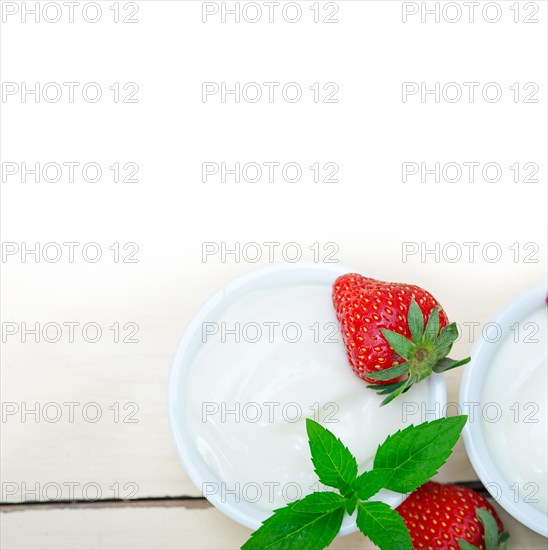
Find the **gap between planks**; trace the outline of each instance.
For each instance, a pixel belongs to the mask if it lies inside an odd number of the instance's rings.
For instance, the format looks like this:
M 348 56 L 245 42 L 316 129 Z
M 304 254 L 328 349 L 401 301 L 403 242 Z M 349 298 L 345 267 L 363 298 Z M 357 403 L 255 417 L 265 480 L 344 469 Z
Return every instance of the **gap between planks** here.
M 182 507 L 192 509 L 204 509 L 212 506 L 204 497 L 154 497 L 152 498 L 146 498 L 125 500 L 119 499 L 103 499 L 95 501 L 83 500 L 67 501 L 69 500 L 50 501 L 46 502 L 40 501 L 30 501 L 19 503 L 0 503 L 0 513 L 18 512 L 27 510 L 52 509 L 102 508 L 151 507 Z
M 205 509 L 212 506 L 205 498 L 201 497 L 152 497 L 126 500 L 118 499 L 104 499 L 96 501 L 83 500 L 67 501 L 28 501 L 20 503 L 15 502 L 11 503 L 0 503 L 0 512 L 4 513 L 25 511 L 26 510 L 78 508 L 105 508 L 140 507 L 181 507 L 191 509 Z M 480 481 L 466 481 L 462 482 L 455 482 L 450 484 L 466 486 L 486 496 L 489 496 L 488 492 Z

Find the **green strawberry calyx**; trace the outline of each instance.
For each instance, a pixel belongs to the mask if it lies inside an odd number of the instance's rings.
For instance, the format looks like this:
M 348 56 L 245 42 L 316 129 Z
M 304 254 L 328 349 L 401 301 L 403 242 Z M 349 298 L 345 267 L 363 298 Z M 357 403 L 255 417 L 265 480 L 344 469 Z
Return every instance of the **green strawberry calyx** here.
M 377 390 L 380 395 L 387 395 L 382 405 L 387 404 L 399 395 L 409 390 L 412 385 L 423 380 L 433 373 L 441 373 L 465 364 L 470 361 L 470 357 L 457 361 L 447 357 L 455 341 L 458 337 L 458 330 L 455 323 L 451 323 L 440 330 L 439 312 L 440 308 L 436 307 L 430 312 L 425 328 L 423 314 L 417 303 L 413 300 L 410 304 L 408 312 L 408 323 L 411 334 L 411 339 L 393 331 L 385 329 L 380 329 L 391 347 L 405 362 L 381 371 L 366 374 L 369 379 L 383 381 L 407 375 L 404 380 L 392 384 L 378 385 L 372 384 L 367 387 Z
M 489 511 L 482 508 L 475 508 L 477 517 L 484 529 L 484 534 L 485 550 L 507 550 L 507 542 L 509 538 L 509 533 L 505 531 L 501 532 L 493 516 Z M 478 550 L 477 546 L 474 546 L 462 539 L 457 539 L 460 550 Z

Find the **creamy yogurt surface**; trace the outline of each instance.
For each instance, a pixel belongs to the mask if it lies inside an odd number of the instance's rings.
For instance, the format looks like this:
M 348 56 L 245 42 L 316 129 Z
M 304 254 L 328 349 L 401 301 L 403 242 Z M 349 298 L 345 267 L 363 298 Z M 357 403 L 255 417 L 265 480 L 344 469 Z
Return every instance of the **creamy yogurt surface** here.
M 354 374 L 348 363 L 332 304 L 331 286 L 318 284 L 276 287 L 247 293 L 227 307 L 219 317 L 202 324 L 202 345 L 195 357 L 189 373 L 186 398 L 186 421 L 194 444 L 210 468 L 225 485 L 226 490 L 237 490 L 245 497 L 268 512 L 319 489 L 311 460 L 305 425 L 306 417 L 319 421 L 342 440 L 357 458 L 361 471 L 370 468 L 377 446 L 390 434 L 410 424 L 424 421 L 424 411 L 429 408 L 429 383 L 425 381 L 385 407 L 379 407 L 382 399 Z
M 482 427 L 491 456 L 515 497 L 548 513 L 548 436 L 547 399 L 548 387 L 547 334 L 548 328 L 546 307 L 543 307 L 514 326 L 517 330 L 509 332 L 496 353 L 490 366 L 485 380 L 481 408 Z

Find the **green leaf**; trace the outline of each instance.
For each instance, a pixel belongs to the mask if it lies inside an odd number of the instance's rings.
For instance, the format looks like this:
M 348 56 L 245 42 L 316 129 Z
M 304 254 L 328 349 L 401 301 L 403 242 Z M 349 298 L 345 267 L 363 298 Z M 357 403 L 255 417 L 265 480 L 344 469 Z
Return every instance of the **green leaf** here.
M 413 342 L 418 345 L 422 340 L 424 327 L 424 319 L 423 314 L 420 308 L 416 302 L 412 300 L 409 307 L 408 314 L 408 323 L 412 338 Z
M 383 488 L 386 481 L 390 478 L 391 470 L 374 469 L 363 473 L 358 477 L 357 477 L 353 484 L 353 488 L 355 492 L 360 500 L 367 500 L 379 492 Z
M 338 509 L 345 505 L 345 499 L 337 493 L 329 491 L 323 492 L 315 492 L 291 504 L 292 509 L 298 512 L 306 512 L 310 513 L 327 512 Z
M 472 360 L 470 357 L 457 361 L 447 357 L 439 360 L 434 366 L 432 370 L 436 373 L 441 373 L 450 370 L 468 363 Z
M 434 348 L 439 352 L 445 351 L 446 348 L 450 348 L 454 342 L 458 337 L 458 331 L 457 327 L 455 323 L 451 323 L 443 328 L 435 342 Z M 450 350 L 447 350 L 446 354 L 449 353 Z
M 387 380 L 398 377 L 408 372 L 410 367 L 409 363 L 406 362 L 399 365 L 394 366 L 386 369 L 366 374 L 366 377 L 376 380 Z
M 509 538 L 509 533 L 505 531 L 500 534 L 499 539 L 499 543 L 498 550 L 506 550 L 507 548 L 507 542 Z
M 392 475 L 383 487 L 397 492 L 406 493 L 412 491 L 428 481 L 446 461 L 459 437 L 467 419 L 465 415 L 444 418 L 424 423 L 417 426 L 412 425 L 390 436 L 379 446 L 374 461 L 374 469 L 393 469 Z
M 460 550 L 478 550 L 477 547 L 476 547 L 465 541 L 461 539 L 457 539 L 457 541 L 459 545 Z
M 423 342 L 434 343 L 438 335 L 439 331 L 439 307 L 435 307 L 430 314 L 428 320 L 424 334 L 423 338 Z
M 385 503 L 381 502 L 358 502 L 358 507 L 357 524 L 360 531 L 382 550 L 412 550 L 413 545 L 408 531 L 402 518 L 398 513 Z
M 480 508 L 476 508 L 476 514 L 484 529 L 485 546 L 485 550 L 497 550 L 499 547 L 499 528 L 492 514 L 487 510 Z
M 405 380 L 399 382 L 391 384 L 379 385 L 369 385 L 366 387 L 373 389 L 377 392 L 378 395 L 384 395 L 388 394 L 397 389 L 401 386 L 407 381 Z
M 408 383 L 408 377 L 400 382 L 393 384 L 384 385 L 380 386 L 376 386 L 377 390 L 382 390 L 377 392 L 379 396 L 380 395 L 386 395 L 399 388 L 403 385 Z M 408 385 L 410 386 L 406 387 L 405 391 L 407 391 L 412 386 Z
M 411 377 L 408 377 L 400 387 L 395 390 L 386 397 L 381 404 L 381 407 L 389 403 L 394 399 L 409 389 L 414 383 Z
M 336 436 L 316 422 L 307 418 L 306 425 L 311 453 L 313 463 L 320 482 L 328 486 L 335 487 L 343 492 L 347 492 L 357 475 L 357 461 L 351 453 Z
M 265 521 L 261 527 L 251 535 L 250 539 L 242 546 L 242 550 L 284 550 L 297 549 L 322 550 L 330 544 L 339 532 L 344 514 L 344 505 L 337 509 L 319 513 L 308 513 L 295 511 L 293 507 L 297 504 L 293 503 L 288 506 L 274 511 L 273 515 Z
M 381 394 L 381 392 L 385 392 L 385 390 L 391 390 L 396 389 L 403 383 L 401 382 L 395 382 L 397 383 L 385 384 L 367 384 L 366 386 L 368 389 L 372 389 L 378 393 Z
M 353 514 L 357 504 L 357 498 L 354 496 L 350 497 L 349 496 L 345 502 L 345 509 L 347 513 L 347 514 L 351 516 Z
M 404 336 L 396 332 L 389 330 L 385 329 L 381 329 L 381 331 L 391 347 L 398 355 L 405 359 L 409 359 L 415 347 L 412 341 L 411 341 Z

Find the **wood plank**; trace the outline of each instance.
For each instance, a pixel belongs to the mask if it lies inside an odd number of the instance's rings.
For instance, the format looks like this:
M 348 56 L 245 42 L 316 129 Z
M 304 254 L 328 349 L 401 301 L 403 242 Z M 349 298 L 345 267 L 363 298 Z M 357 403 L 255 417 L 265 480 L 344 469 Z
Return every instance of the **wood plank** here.
M 129 496 L 137 485 L 136 497 L 161 496 L 196 496 L 201 494 L 188 478 L 178 460 L 171 440 L 166 411 L 166 383 L 172 353 L 183 328 L 202 300 L 237 273 L 249 271 L 248 265 L 220 273 L 202 267 L 200 283 L 191 282 L 187 275 L 178 272 L 161 285 L 159 278 L 143 274 L 139 278 L 141 301 L 137 305 L 131 292 L 123 296 L 115 284 L 103 300 L 91 290 L 83 296 L 78 286 L 63 277 L 50 284 L 37 283 L 20 304 L 9 293 L 3 303 L 3 319 L 66 320 L 86 322 L 91 318 L 99 322 L 106 332 L 113 322 L 133 320 L 140 325 L 140 343 L 123 345 L 107 341 L 91 344 L 84 342 L 49 344 L 22 343 L 14 338 L 2 347 L 1 401 L 32 409 L 38 401 L 44 414 L 44 404 L 55 402 L 62 406 L 62 417 L 58 422 L 36 421 L 30 413 L 23 419 L 21 413 L 6 418 L 2 425 L 0 470 L 2 479 L 19 487 L 14 494 L 2 494 L 3 499 L 9 501 L 34 500 L 33 489 L 37 483 L 41 491 L 37 499 L 47 500 L 42 491 L 46 483 L 78 483 L 80 489 L 86 484 L 99 484 L 102 499 L 115 497 L 115 484 L 132 484 L 127 491 L 120 491 L 122 497 Z M 470 307 L 471 314 L 465 317 L 459 296 L 447 296 L 447 309 L 455 312 L 455 318 L 486 321 L 509 292 L 506 287 L 493 300 Z M 455 481 L 477 479 L 460 441 L 448 463 L 439 473 L 444 481 Z M 138 423 L 123 423 L 131 410 L 121 411 L 120 421 L 114 422 L 113 403 L 136 403 L 140 410 L 134 416 Z M 103 417 L 96 423 L 87 422 L 82 413 L 83 405 L 93 402 L 100 404 Z M 461 369 L 447 374 L 449 401 L 457 402 Z M 70 422 L 64 402 L 78 402 L 74 422 Z M 470 351 L 470 342 L 459 342 L 454 356 L 463 356 Z M 20 266 L 4 278 L 4 283 L 22 275 Z M 387 272 L 394 267 L 385 266 Z
M 235 550 L 243 544 L 251 532 L 212 508 L 193 510 L 172 507 L 99 509 L 91 508 L 68 510 L 53 509 L 0 514 L 0 546 L 5 550 L 90 550 L 106 548 L 110 550 Z M 511 533 L 509 550 L 535 550 L 546 549 L 546 540 L 516 522 L 497 507 L 505 526 Z M 329 548 L 335 550 L 369 550 L 375 547 L 358 533 L 337 539 Z
M 48 500 L 43 488 L 49 484 L 98 484 L 102 498 L 115 497 L 115 484 L 137 486 L 137 497 L 200 495 L 179 463 L 172 444 L 166 416 L 166 384 L 171 357 L 184 326 L 205 298 L 236 276 L 268 262 L 266 248 L 261 262 L 202 260 L 202 242 L 233 243 L 297 242 L 310 261 L 312 243 L 337 243 L 337 260 L 374 277 L 415 282 L 432 291 L 455 321 L 483 322 L 517 293 L 545 278 L 546 254 L 538 253 L 539 263 L 515 263 L 508 246 L 533 240 L 545 251 L 545 186 L 501 186 L 493 209 L 501 216 L 486 219 L 486 205 L 494 205 L 492 185 L 447 185 L 440 193 L 452 192 L 450 212 L 466 212 L 466 220 L 456 230 L 435 194 L 424 194 L 430 200 L 428 223 L 408 224 L 408 207 L 416 201 L 417 187 L 398 183 L 403 158 L 420 158 L 431 134 L 423 108 L 411 112 L 398 101 L 402 74 L 423 74 L 423 55 L 403 57 L 399 48 L 386 49 L 366 73 L 357 71 L 364 49 L 376 47 L 395 28 L 407 45 L 416 43 L 415 29 L 401 25 L 398 2 L 345 2 L 344 24 L 331 26 L 332 40 L 326 40 L 316 25 L 313 64 L 300 32 L 278 41 L 281 26 L 261 26 L 261 37 L 270 50 L 269 59 L 283 59 L 282 79 L 310 66 L 309 80 L 339 78 L 344 82 L 344 101 L 324 119 L 318 116 L 320 105 L 299 104 L 298 119 L 267 108 L 259 112 L 265 127 L 282 123 L 276 132 L 255 133 L 258 111 L 237 105 L 204 105 L 196 93 L 202 81 L 228 73 L 249 76 L 249 59 L 233 52 L 246 51 L 258 37 L 255 25 L 240 25 L 236 36 L 232 25 L 202 25 L 199 2 L 166 2 L 157 10 L 149 2 L 142 13 L 147 29 L 161 29 L 162 41 L 143 40 L 139 31 L 128 37 L 127 52 L 111 77 L 133 79 L 138 73 L 144 101 L 128 110 L 74 110 L 74 105 L 11 104 L 13 115 L 5 120 L 5 158 L 52 161 L 63 151 L 81 161 L 94 160 L 105 166 L 123 158 L 140 161 L 140 185 L 16 184 L 3 186 L 2 230 L 4 242 L 99 242 L 107 259 L 113 242 L 137 242 L 139 264 L 26 261 L 10 260 L 2 265 L 2 321 L 7 322 L 98 322 L 106 336 L 96 345 L 82 341 L 34 344 L 11 337 L 3 347 L 0 399 L 20 407 L 69 402 L 100 404 L 104 417 L 95 424 L 78 415 L 52 423 L 13 416 L 2 422 L 0 468 L 1 479 L 16 486 L 1 498 L 12 501 L 39 499 Z M 201 161 L 208 158 L 231 162 L 267 159 L 291 160 L 296 153 L 304 167 L 321 158 L 341 162 L 341 185 L 357 201 L 368 201 L 376 189 L 399 198 L 391 204 L 391 225 L 387 228 L 384 209 L 372 208 L 364 218 L 353 219 L 344 208 L 333 207 L 340 202 L 341 186 L 276 184 L 239 187 L 241 201 L 233 185 L 201 185 Z M 9 24 L 2 34 L 19 57 L 8 66 L 14 78 L 67 73 L 66 59 L 48 51 L 64 47 L 75 28 L 26 25 Z M 505 253 L 500 262 L 458 262 L 402 260 L 402 243 L 491 242 L 495 235 Z M 98 61 L 120 51 L 120 27 L 103 25 L 99 42 L 93 25 L 77 27 L 84 44 L 95 44 L 83 67 L 97 67 L 97 77 L 106 78 Z M 509 24 L 516 39 L 509 44 L 505 27 L 493 26 L 501 59 L 519 59 L 514 47 L 542 27 Z M 441 475 L 446 481 L 475 478 L 461 443 Z M 450 132 L 443 141 L 434 136 L 432 155 L 440 144 L 458 158 L 466 158 L 473 144 Z M 139 344 L 115 344 L 108 326 L 133 322 L 139 324 Z M 114 422 L 110 408 L 115 403 L 137 403 L 137 424 Z M 355 127 L 373 130 L 340 140 L 340 122 L 347 116 Z M 180 64 L 180 52 L 192 51 L 204 41 L 210 45 L 189 59 L 184 73 L 171 70 Z M 542 138 L 525 145 L 529 158 L 542 158 L 546 147 Z M 482 32 L 467 37 L 467 52 L 484 51 Z M 99 120 L 100 137 L 92 132 L 73 133 L 75 115 L 83 128 Z M 460 371 L 449 374 L 451 399 L 457 399 Z M 527 223 L 508 224 L 506 213 L 526 212 Z M 545 47 L 529 48 L 540 60 L 538 66 L 545 66 Z M 286 131 L 290 121 L 308 130 L 305 135 Z M 382 85 L 371 86 L 370 71 L 384 75 Z M 406 121 L 397 133 L 385 120 L 388 112 L 392 121 Z M 470 341 L 456 345 L 457 356 L 470 352 Z M 144 127 L 165 139 L 142 139 Z M 309 205 L 313 188 L 314 204 L 303 219 L 303 205 Z M 251 52 L 261 64 L 262 47 Z M 365 161 L 363 151 L 375 151 Z
M 166 496 L 198 496 L 200 492 L 189 479 L 178 460 L 171 439 L 166 411 L 166 383 L 172 353 L 183 327 L 201 300 L 223 283 L 218 278 L 193 289 L 191 296 L 172 286 L 153 287 L 151 282 L 140 291 L 144 301 L 157 303 L 158 311 L 139 312 L 139 305 L 128 298 L 110 296 L 100 304 L 94 293 L 78 298 L 68 288 L 66 300 L 59 302 L 57 292 L 47 292 L 45 287 L 38 286 L 22 304 L 15 305 L 9 297 L 3 303 L 3 319 L 69 320 L 84 323 L 90 320 L 81 314 L 93 306 L 97 320 L 106 332 L 115 320 L 135 320 L 140 326 L 139 344 L 118 344 L 108 341 L 91 344 L 78 340 L 73 343 L 22 343 L 14 338 L 4 344 L 1 393 L 5 408 L 9 401 L 19 411 L 3 419 L 0 450 L 2 479 L 12 484 L 2 495 L 3 501 L 40 500 L 71 497 L 66 483 L 75 483 L 75 498 L 82 498 L 82 491 L 85 485 L 91 498 L 96 498 L 92 485 L 99 485 L 99 498 Z M 440 474 L 445 481 L 476 479 L 460 442 L 448 465 Z M 450 400 L 455 400 L 461 372 L 454 371 L 448 378 Z M 96 422 L 88 421 L 96 415 L 95 405 L 83 410 L 89 403 L 97 403 L 102 411 L 102 418 Z M 67 402 L 78 403 L 74 409 L 74 422 L 70 420 Z M 112 407 L 119 402 L 120 416 L 116 423 Z M 43 416 L 55 417 L 61 410 L 59 421 L 47 422 Z M 111 316 L 112 300 L 116 301 L 117 317 Z M 29 411 L 38 406 L 39 420 Z M 55 496 L 59 485 L 63 491 L 60 497 Z M 129 403 L 136 403 L 124 411 L 123 406 Z M 140 409 L 131 417 L 136 405 Z

